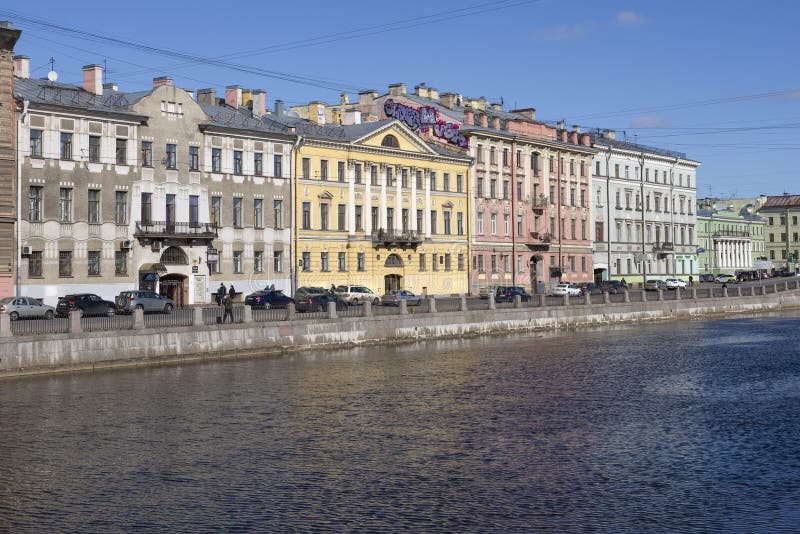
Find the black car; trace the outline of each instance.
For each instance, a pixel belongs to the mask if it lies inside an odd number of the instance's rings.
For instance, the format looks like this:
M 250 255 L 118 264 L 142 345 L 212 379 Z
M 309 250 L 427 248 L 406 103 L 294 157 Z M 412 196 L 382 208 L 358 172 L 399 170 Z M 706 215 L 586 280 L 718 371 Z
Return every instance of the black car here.
M 709 273 L 704 273 L 706 274 L 700 274 L 698 280 L 702 283 L 707 282 L 714 283 L 715 281 L 715 277 L 714 275 Z
M 627 284 L 617 280 L 609 280 L 601 282 L 601 287 L 602 291 L 607 292 L 611 294 L 615 294 L 624 292 L 627 288 Z
M 294 293 L 294 297 L 296 301 L 304 300 L 310 297 L 325 294 L 330 294 L 330 291 L 322 287 L 313 287 L 303 286 L 298 288 Z
M 580 286 L 584 294 L 602 294 L 603 290 L 600 284 L 592 283 L 585 283 Z
M 67 316 L 70 311 L 79 311 L 81 316 L 88 315 L 103 315 L 111 317 L 115 315 L 116 306 L 114 302 L 104 300 L 99 296 L 95 294 L 70 294 L 59 298 L 56 308 L 57 315 L 62 316 Z
M 328 292 L 313 294 L 296 294 L 296 311 L 301 312 L 313 312 L 326 311 L 328 307 L 328 302 L 336 302 L 336 310 L 342 310 L 346 308 L 347 304 L 335 295 Z
M 530 300 L 530 296 L 522 286 L 501 286 L 496 289 L 495 302 L 509 302 L 513 301 L 515 295 L 519 295 L 522 301 L 526 302 Z
M 246 296 L 245 303 L 253 308 L 267 309 L 274 308 L 286 308 L 290 302 L 294 304 L 295 300 L 287 296 L 280 290 L 260 290 Z

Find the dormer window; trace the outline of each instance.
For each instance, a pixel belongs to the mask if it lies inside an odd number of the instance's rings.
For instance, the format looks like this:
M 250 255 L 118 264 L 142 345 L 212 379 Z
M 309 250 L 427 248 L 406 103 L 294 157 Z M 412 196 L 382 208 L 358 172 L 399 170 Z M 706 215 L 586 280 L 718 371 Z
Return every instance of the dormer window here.
M 389 134 L 384 136 L 381 143 L 382 146 L 394 148 L 399 148 L 399 143 L 397 139 L 394 135 Z

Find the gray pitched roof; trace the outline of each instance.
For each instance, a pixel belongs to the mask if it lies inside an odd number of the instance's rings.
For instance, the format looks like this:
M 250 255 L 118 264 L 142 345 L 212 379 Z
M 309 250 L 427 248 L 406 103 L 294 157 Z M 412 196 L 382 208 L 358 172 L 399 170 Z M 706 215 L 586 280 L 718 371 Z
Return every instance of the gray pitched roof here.
M 602 137 L 602 135 L 596 132 L 590 132 L 592 144 L 596 144 L 637 152 L 645 152 L 670 157 L 676 157 L 682 159 L 691 161 L 685 153 L 681 152 L 668 150 L 664 149 L 625 141 L 613 140 Z
M 268 133 L 277 133 L 290 134 L 289 129 L 287 126 L 266 116 L 257 117 L 245 108 L 234 109 L 226 105 L 199 105 L 204 113 L 209 116 L 210 120 L 207 124 L 225 128 L 244 129 L 254 131 L 262 131 Z
M 152 91 L 129 93 L 110 92 L 102 95 L 95 95 L 85 90 L 79 86 L 49 81 L 45 79 L 15 78 L 14 83 L 14 94 L 16 98 L 30 101 L 31 103 L 110 113 L 128 114 L 133 117 L 140 116 L 130 110 L 131 105 Z

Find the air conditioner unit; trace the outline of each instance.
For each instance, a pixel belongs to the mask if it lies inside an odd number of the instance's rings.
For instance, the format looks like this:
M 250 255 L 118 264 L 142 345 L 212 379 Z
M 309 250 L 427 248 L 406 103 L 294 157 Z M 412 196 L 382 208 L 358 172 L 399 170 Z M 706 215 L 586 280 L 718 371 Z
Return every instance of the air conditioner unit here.
M 151 245 L 151 250 L 154 252 L 156 252 L 160 250 L 161 248 L 161 242 L 159 241 L 153 241 Z
M 132 247 L 132 241 L 130 240 L 125 240 L 120 243 L 120 249 L 123 250 L 130 250 Z
M 29 246 L 22 246 L 21 249 L 21 255 L 26 256 L 30 256 L 31 254 L 31 247 Z

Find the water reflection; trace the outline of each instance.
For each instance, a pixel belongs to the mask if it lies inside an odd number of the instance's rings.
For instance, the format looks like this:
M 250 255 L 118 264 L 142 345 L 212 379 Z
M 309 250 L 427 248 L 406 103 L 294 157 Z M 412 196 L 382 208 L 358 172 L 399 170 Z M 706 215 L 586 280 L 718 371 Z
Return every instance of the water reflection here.
M 796 423 L 799 378 L 797 316 L 784 316 L 650 324 L 544 334 L 454 340 L 292 355 L 286 357 L 37 378 L 0 383 L 0 530 L 413 530 L 417 531 L 736 530 L 790 529 L 798 523 L 800 437 Z

